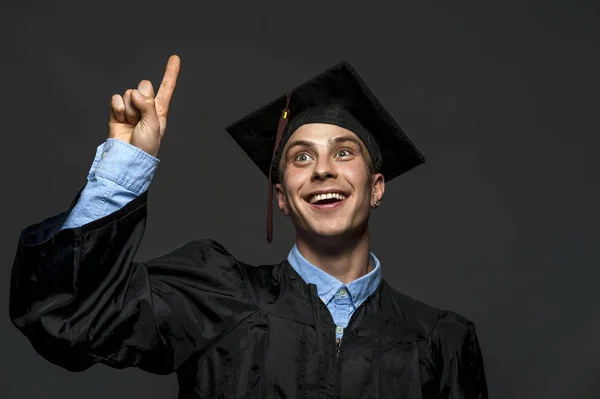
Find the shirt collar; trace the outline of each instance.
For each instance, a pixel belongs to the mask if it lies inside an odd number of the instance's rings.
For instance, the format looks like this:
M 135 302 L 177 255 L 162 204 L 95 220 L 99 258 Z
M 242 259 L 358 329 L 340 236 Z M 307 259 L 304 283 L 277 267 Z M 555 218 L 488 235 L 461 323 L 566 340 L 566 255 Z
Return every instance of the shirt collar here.
M 367 274 L 345 285 L 337 279 L 309 262 L 299 251 L 295 243 L 288 256 L 288 262 L 303 279 L 308 284 L 316 284 L 318 294 L 326 305 L 331 301 L 336 293 L 344 286 L 349 293 L 355 309 L 370 296 L 378 287 L 382 279 L 380 261 L 371 251 L 370 256 L 374 268 Z

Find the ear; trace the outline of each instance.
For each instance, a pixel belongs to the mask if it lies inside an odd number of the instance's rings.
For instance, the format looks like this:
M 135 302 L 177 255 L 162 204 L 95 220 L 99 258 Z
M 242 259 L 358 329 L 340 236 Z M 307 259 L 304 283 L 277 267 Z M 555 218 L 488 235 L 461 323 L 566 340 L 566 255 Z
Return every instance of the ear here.
M 378 201 L 381 202 L 384 194 L 385 188 L 385 181 L 384 176 L 380 173 L 373 175 L 372 179 L 372 183 L 371 205 L 372 209 L 378 207 L 374 204 Z
M 288 207 L 286 195 L 282 185 L 279 183 L 275 185 L 276 195 L 277 195 L 278 207 L 281 209 L 285 216 L 289 216 L 289 207 Z

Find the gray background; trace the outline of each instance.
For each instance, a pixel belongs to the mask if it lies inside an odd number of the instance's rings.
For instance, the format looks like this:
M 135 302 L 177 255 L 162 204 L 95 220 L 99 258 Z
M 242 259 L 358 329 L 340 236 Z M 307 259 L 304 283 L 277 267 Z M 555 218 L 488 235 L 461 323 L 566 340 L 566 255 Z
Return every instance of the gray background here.
M 455 310 L 477 323 L 492 398 L 600 398 L 600 330 L 598 280 L 600 273 L 598 162 L 599 12 L 598 2 L 471 2 L 392 2 L 353 6 L 348 2 L 260 2 L 200 3 L 190 6 L 148 1 L 133 6 L 106 2 L 91 7 L 85 2 L 59 7 L 52 2 L 3 4 L 0 12 L 2 128 L 0 167 L 3 205 L 0 277 L 2 281 L 0 387 L 1 398 L 176 398 L 176 376 L 157 377 L 134 369 L 116 370 L 100 365 L 75 375 L 42 360 L 8 319 L 9 277 L 19 232 L 26 226 L 66 209 L 84 181 L 96 148 L 107 136 L 108 107 L 112 93 L 122 93 L 146 77 L 158 86 L 168 56 L 174 52 L 182 57 L 182 68 L 149 199 L 149 223 L 137 259 L 148 259 L 192 239 L 208 237 L 218 241 L 239 258 L 254 263 L 274 263 L 285 257 L 294 239 L 292 224 L 277 212 L 274 245 L 265 244 L 266 180 L 226 133 L 223 127 L 340 60 L 349 60 L 427 158 L 428 163 L 388 184 L 381 206 L 372 216 L 373 250 L 382 261 L 385 278 L 396 288 L 431 305 Z

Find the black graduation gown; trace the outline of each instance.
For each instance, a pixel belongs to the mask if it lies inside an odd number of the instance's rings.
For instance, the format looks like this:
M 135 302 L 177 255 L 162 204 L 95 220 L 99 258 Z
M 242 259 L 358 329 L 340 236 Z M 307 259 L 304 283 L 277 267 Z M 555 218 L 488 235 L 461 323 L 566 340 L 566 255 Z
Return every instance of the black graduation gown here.
M 144 262 L 133 261 L 145 231 L 148 191 L 111 215 L 80 227 L 57 232 L 81 194 L 81 189 L 67 211 L 26 228 L 21 234 L 12 272 L 9 311 L 12 322 L 30 341 L 36 351 L 48 361 L 71 371 L 85 370 L 97 362 L 116 368 L 135 367 L 157 374 L 177 373 L 181 398 L 488 398 L 481 353 L 473 323 L 456 313 L 436 309 L 397 292 L 384 280 L 375 292 L 354 312 L 340 346 L 336 346 L 334 322 L 327 308 L 318 297 L 315 285 L 307 285 L 286 260 L 277 265 L 251 266 L 237 260 L 216 242 L 209 240 L 191 241 L 165 254 Z

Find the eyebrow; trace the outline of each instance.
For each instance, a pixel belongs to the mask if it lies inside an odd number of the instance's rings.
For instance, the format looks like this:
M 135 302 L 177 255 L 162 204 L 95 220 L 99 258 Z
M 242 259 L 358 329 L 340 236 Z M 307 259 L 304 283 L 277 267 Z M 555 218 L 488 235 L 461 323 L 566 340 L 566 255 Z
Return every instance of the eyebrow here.
M 362 153 L 362 147 L 359 141 L 355 138 L 351 136 L 340 136 L 328 141 L 332 144 L 337 144 L 345 142 L 351 142 L 355 144 L 359 147 L 360 152 Z M 295 140 L 290 142 L 288 147 L 285 153 L 285 158 L 292 148 L 296 146 L 302 146 L 312 148 L 316 147 L 313 142 L 302 140 Z

